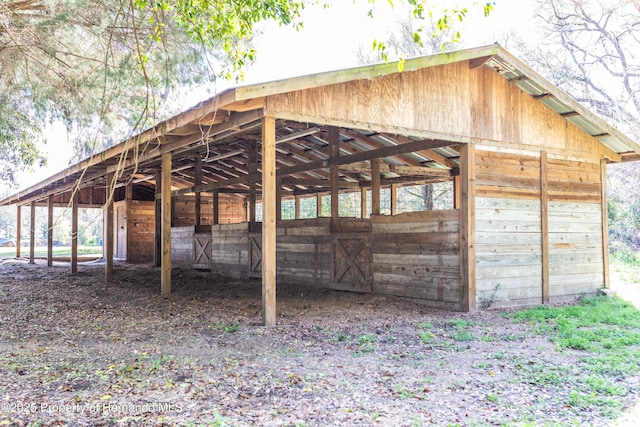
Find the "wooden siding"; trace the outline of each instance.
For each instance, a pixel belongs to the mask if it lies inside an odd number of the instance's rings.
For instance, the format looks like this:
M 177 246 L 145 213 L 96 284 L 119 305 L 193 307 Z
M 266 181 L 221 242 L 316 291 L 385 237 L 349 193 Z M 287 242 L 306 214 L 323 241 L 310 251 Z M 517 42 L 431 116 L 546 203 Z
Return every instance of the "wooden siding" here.
M 476 150 L 476 196 L 481 197 L 508 198 L 515 198 L 540 200 L 540 160 L 538 156 L 480 150 Z
M 596 292 L 603 284 L 603 277 L 602 226 L 601 205 L 597 203 L 549 202 L 549 245 L 550 301 L 565 300 L 581 294 Z
M 547 157 L 545 151 L 540 154 L 477 150 L 476 181 L 476 232 L 477 302 L 481 308 L 491 301 L 494 307 L 540 304 L 548 296 L 548 302 L 570 299 L 576 295 L 593 292 L 603 284 L 604 272 L 601 201 L 601 163 L 591 160 L 581 161 Z M 549 230 L 544 240 L 542 233 Z
M 247 216 L 244 198 L 230 195 L 221 194 L 219 197 L 219 210 L 218 212 L 220 224 L 237 223 L 246 221 Z M 174 197 L 173 204 L 173 213 L 172 226 L 177 227 L 195 225 L 195 196 L 183 196 Z M 202 193 L 201 200 L 201 224 L 209 225 L 213 223 L 213 215 L 212 198 L 211 194 L 206 193 Z
M 542 300 L 541 228 L 540 201 L 520 198 L 500 198 L 476 197 L 476 245 L 477 303 L 479 308 L 486 308 L 490 301 L 494 302 L 491 307 L 498 307 L 539 304 Z
M 468 62 L 463 61 L 414 71 L 409 71 L 364 80 L 341 83 L 268 96 L 266 103 L 268 114 L 281 118 L 309 122 L 445 139 L 460 142 L 478 141 L 486 144 L 538 151 L 543 149 L 556 154 L 569 155 L 599 160 L 609 151 L 598 141 L 487 67 L 470 68 Z
M 395 216 L 372 216 L 371 221 L 371 245 L 372 259 L 371 268 L 373 276 L 373 292 L 419 298 L 433 301 L 437 306 L 453 309 L 460 309 L 461 294 L 460 283 L 459 230 L 459 211 L 454 210 L 446 211 L 431 211 L 408 213 Z

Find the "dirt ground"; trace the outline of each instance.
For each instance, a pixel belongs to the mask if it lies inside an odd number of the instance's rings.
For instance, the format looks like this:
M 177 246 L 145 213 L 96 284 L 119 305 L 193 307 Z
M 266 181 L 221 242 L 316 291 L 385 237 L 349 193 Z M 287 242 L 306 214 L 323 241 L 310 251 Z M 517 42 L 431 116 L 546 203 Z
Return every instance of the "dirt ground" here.
M 570 389 L 560 381 L 541 381 L 558 367 L 572 368 L 582 355 L 577 351 L 558 351 L 547 338 L 533 333 L 531 325 L 514 322 L 500 311 L 463 314 L 432 309 L 417 301 L 387 296 L 358 294 L 282 284 L 278 291 L 278 326 L 270 328 L 261 327 L 261 282 L 232 280 L 197 271 L 173 270 L 173 297 L 165 300 L 159 296 L 159 269 L 122 264 L 116 265 L 114 284 L 105 285 L 102 264 L 81 265 L 77 274 L 70 274 L 68 266 L 31 265 L 10 262 L 0 266 L 0 426 L 5 425 L 351 425 L 610 425 L 634 420 L 632 414 L 613 420 L 602 413 L 570 406 L 567 397 Z M 638 401 L 640 378 L 620 379 L 629 392 L 618 398 L 626 409 Z

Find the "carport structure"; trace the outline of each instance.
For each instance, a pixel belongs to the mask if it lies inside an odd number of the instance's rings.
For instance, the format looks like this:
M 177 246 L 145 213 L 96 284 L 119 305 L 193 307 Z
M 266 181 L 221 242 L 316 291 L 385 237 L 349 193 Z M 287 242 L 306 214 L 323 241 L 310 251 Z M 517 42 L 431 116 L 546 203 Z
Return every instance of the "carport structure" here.
M 578 103 L 497 44 L 407 60 L 400 72 L 396 63 L 374 65 L 230 89 L 115 146 L 1 201 L 0 205 L 30 205 L 32 219 L 36 204 L 71 205 L 77 234 L 77 206 L 103 206 L 105 214 L 105 278 L 111 282 L 118 230 L 124 230 L 125 259 L 139 255 L 161 267 L 161 295 L 170 295 L 172 260 L 236 277 L 262 277 L 264 324 L 276 322 L 276 275 L 281 282 L 298 281 L 329 288 L 392 294 L 423 299 L 432 306 L 465 311 L 495 306 L 526 305 L 559 301 L 594 291 L 609 284 L 606 200 L 606 163 L 637 159 L 640 146 Z M 395 214 L 394 193 L 400 186 L 450 181 L 454 188 L 453 209 Z M 361 219 L 339 216 L 339 194 L 358 191 L 362 200 Z M 318 218 L 300 219 L 300 199 L 317 196 Z M 281 200 L 294 199 L 297 219 L 281 220 Z M 380 215 L 381 191 L 390 187 L 392 215 Z M 321 218 L 321 195 L 331 195 L 330 217 Z M 125 206 L 120 229 L 113 203 Z M 72 250 L 72 269 L 77 269 L 77 251 Z M 261 225 L 256 216 L 258 201 L 262 211 Z M 370 191 L 370 208 L 365 205 Z

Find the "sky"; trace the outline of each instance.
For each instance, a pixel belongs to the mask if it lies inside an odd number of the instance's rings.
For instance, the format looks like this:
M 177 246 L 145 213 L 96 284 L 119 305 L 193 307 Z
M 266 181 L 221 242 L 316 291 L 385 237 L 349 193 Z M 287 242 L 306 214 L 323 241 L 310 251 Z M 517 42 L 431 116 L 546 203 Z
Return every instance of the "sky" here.
M 244 84 L 263 82 L 351 67 L 359 65 L 357 51 L 361 48 L 369 49 L 375 39 L 384 40 L 408 12 L 400 7 L 392 9 L 385 0 L 377 0 L 372 18 L 367 15 L 372 6 L 365 0 L 334 0 L 334 4 L 327 9 L 319 5 L 307 7 L 303 16 L 304 28 L 298 31 L 292 28 L 273 25 L 261 25 L 261 35 L 255 41 L 257 60 L 246 71 Z M 478 7 L 467 16 L 461 29 L 466 47 L 490 44 L 503 39 L 502 35 L 508 31 L 513 31 L 528 39 L 536 37 L 532 22 L 534 0 L 495 0 L 495 11 L 486 19 Z M 48 159 L 48 166 L 18 174 L 19 189 L 26 188 L 66 168 L 73 152 L 63 124 L 55 124 L 47 129 L 47 144 L 42 148 Z M 218 82 L 215 87 L 188 92 L 182 102 L 185 109 L 236 83 Z M 434 15 L 446 7 L 451 7 L 452 1 L 434 0 Z M 462 0 L 457 4 L 471 6 L 474 0 Z

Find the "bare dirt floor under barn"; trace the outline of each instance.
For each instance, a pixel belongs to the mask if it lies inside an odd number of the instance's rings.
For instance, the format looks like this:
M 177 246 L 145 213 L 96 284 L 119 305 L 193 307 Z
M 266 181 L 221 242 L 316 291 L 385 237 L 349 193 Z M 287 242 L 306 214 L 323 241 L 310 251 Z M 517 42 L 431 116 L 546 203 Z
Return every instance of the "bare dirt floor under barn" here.
M 70 275 L 68 266 L 49 267 L 8 262 L 0 267 L 0 425 L 501 425 L 620 425 L 634 420 L 634 414 L 624 413 L 615 420 L 600 412 L 571 405 L 572 386 L 562 380 L 562 373 L 573 373 L 583 353 L 573 350 L 560 350 L 546 337 L 534 332 L 532 324 L 515 322 L 501 311 L 457 313 L 431 309 L 421 303 L 403 298 L 342 292 L 299 286 L 279 285 L 277 327 L 261 327 L 261 290 L 259 281 L 226 279 L 206 272 L 173 269 L 173 297 L 164 300 L 159 294 L 159 269 L 118 263 L 113 284 L 103 284 L 103 265 L 81 265 L 79 274 Z M 627 392 L 614 398 L 621 408 L 632 408 L 639 398 L 639 377 L 618 380 Z

